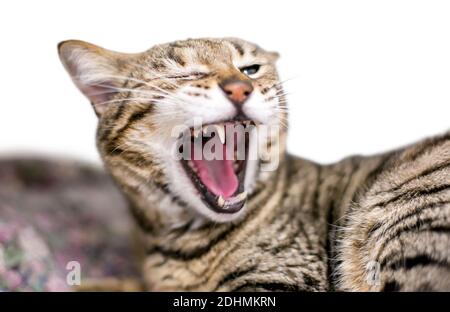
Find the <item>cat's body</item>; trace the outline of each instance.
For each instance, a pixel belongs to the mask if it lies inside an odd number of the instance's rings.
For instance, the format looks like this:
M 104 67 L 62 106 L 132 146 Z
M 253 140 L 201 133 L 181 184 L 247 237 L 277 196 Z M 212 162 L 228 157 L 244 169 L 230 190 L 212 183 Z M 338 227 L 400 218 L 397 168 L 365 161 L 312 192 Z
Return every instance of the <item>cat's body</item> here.
M 121 54 L 79 41 L 64 42 L 59 47 L 60 57 L 78 87 L 90 99 L 99 118 L 97 143 L 106 167 L 129 200 L 131 211 L 137 220 L 143 279 L 147 290 L 319 290 L 409 290 L 450 289 L 450 220 L 450 140 L 448 135 L 425 141 L 398 151 L 374 157 L 352 157 L 333 165 L 323 166 L 287 155 L 285 151 L 285 135 L 286 103 L 274 64 L 277 56 L 250 43 L 237 39 L 197 39 L 157 46 L 141 54 Z M 246 136 L 241 139 L 247 146 L 268 146 L 269 160 L 246 158 L 242 167 L 239 161 L 181 160 L 172 158 L 172 145 L 180 141 L 179 134 L 172 136 L 174 128 L 182 124 L 188 125 L 193 141 L 205 126 L 198 128 L 191 120 L 201 117 L 204 124 L 220 128 L 254 124 L 259 132 L 262 127 L 280 127 L 276 136 L 267 134 L 262 142 Z M 276 162 L 271 171 L 261 169 Z M 220 130 L 214 138 L 220 138 Z
M 321 166 L 299 158 L 288 156 L 278 172 L 250 198 L 248 215 L 236 224 L 218 224 L 195 230 L 184 228 L 158 233 L 145 226 L 141 227 L 148 237 L 144 269 L 146 281 L 152 290 L 194 290 L 199 291 L 264 290 L 319 291 L 332 290 L 388 291 L 395 290 L 450 290 L 450 237 L 448 231 L 450 224 L 450 188 L 450 135 L 434 138 L 395 152 L 373 157 L 351 157 L 333 165 Z M 138 216 L 142 226 L 149 220 Z

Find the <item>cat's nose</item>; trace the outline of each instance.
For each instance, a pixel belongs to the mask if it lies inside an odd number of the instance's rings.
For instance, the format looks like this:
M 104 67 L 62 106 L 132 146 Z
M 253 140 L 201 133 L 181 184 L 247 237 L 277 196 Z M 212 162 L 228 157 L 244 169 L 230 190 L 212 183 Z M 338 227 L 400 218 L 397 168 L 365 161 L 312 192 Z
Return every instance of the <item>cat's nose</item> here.
M 253 86 L 249 81 L 232 79 L 234 80 L 226 80 L 221 83 L 220 86 L 229 100 L 236 105 L 240 105 L 244 104 L 251 94 L 253 90 Z

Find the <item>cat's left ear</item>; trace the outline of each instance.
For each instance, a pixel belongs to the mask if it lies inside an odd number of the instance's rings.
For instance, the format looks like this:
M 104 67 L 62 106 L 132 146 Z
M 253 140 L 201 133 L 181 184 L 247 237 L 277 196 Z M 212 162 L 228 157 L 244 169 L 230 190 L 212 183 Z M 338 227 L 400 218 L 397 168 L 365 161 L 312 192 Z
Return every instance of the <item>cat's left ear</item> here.
M 75 84 L 80 90 L 91 102 L 97 115 L 101 116 L 106 109 L 111 99 L 123 85 L 126 80 L 122 72 L 122 68 L 131 57 L 131 55 L 122 53 L 114 52 L 86 42 L 75 40 L 61 42 L 58 46 L 58 51 L 61 61 Z

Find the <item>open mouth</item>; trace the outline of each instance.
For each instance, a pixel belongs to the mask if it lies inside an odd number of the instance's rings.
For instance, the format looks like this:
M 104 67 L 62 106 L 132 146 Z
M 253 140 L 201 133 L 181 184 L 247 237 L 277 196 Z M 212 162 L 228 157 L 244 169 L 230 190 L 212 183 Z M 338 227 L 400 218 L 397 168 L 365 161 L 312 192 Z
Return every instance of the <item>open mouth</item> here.
M 183 153 L 181 162 L 186 173 L 189 178 L 198 191 L 203 202 L 212 210 L 218 213 L 236 213 L 242 209 L 247 199 L 247 194 L 244 184 L 249 152 L 249 135 L 255 125 L 252 121 L 247 120 L 243 121 L 231 121 L 215 124 L 209 124 L 199 128 L 190 128 L 190 133 L 184 140 L 179 151 Z M 189 143 L 189 150 L 185 149 L 187 143 Z

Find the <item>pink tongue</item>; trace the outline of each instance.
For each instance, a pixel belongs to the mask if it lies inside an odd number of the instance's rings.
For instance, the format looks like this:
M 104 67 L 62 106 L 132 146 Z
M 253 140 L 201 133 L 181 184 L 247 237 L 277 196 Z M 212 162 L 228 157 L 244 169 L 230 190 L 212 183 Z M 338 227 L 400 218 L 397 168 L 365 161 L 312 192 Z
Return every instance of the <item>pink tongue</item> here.
M 238 179 L 233 168 L 233 160 L 225 160 L 206 160 L 207 159 L 195 160 L 193 156 L 191 158 L 193 163 L 198 171 L 198 175 L 203 184 L 207 187 L 209 191 L 218 196 L 221 196 L 226 199 L 232 196 L 238 188 Z M 223 155 L 225 155 L 226 145 L 223 145 Z

